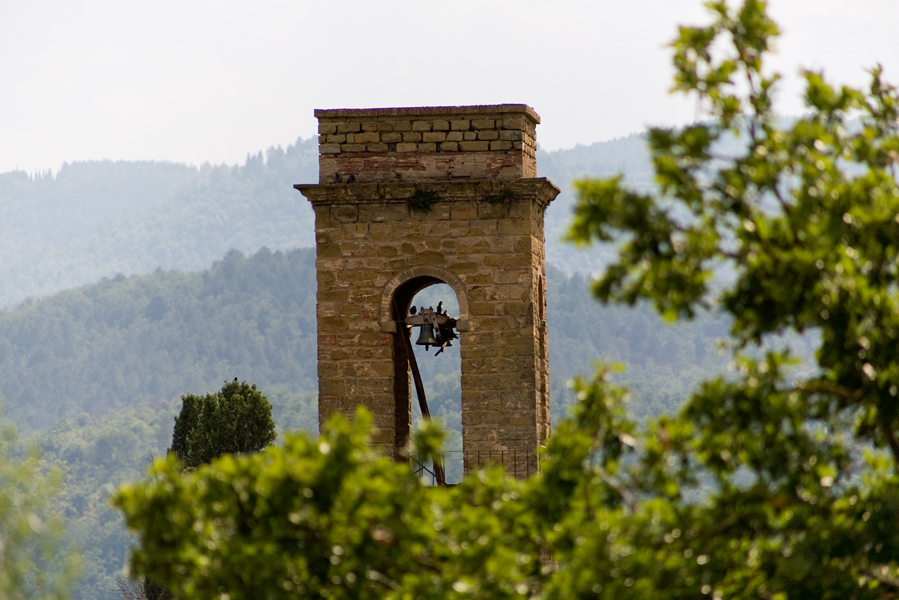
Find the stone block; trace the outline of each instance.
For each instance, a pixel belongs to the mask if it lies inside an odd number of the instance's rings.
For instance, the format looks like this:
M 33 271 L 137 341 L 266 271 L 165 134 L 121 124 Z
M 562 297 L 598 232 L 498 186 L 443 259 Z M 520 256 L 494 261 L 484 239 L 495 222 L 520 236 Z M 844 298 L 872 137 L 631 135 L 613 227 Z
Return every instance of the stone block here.
M 471 125 L 470 120 L 464 119 L 460 119 L 456 120 L 451 120 L 450 122 L 451 130 L 456 131 L 466 131 L 470 129 Z
M 509 208 L 505 201 L 495 202 L 491 202 L 482 202 L 478 204 L 478 215 L 479 219 L 487 219 L 495 223 L 497 219 L 508 218 Z
M 467 131 L 463 132 L 463 139 L 466 141 L 472 141 L 477 139 L 477 132 L 471 131 Z
M 393 120 L 391 122 L 393 127 L 393 131 L 400 132 L 406 132 L 412 130 L 412 126 L 411 121 L 407 120 Z
M 375 143 L 371 144 L 366 144 L 366 152 L 377 153 L 386 153 L 388 150 L 388 145 L 385 143 Z
M 459 150 L 458 143 L 454 141 L 447 141 L 440 144 L 439 148 L 441 152 L 455 152 Z
M 493 129 L 495 126 L 495 120 L 491 119 L 478 118 L 471 121 L 471 128 L 476 130 L 489 129 Z
M 321 144 L 319 147 L 319 154 L 339 154 L 341 151 L 341 144 Z
M 337 123 L 337 133 L 353 133 L 361 131 L 361 126 L 359 122 L 349 122 Z
M 323 317 L 319 319 L 320 326 L 322 331 L 348 331 L 350 327 L 351 319 L 340 316 Z
M 497 315 L 524 316 L 530 313 L 532 308 L 530 303 L 520 302 L 505 302 L 503 303 L 498 303 L 495 308 Z
M 512 149 L 512 143 L 507 141 L 491 141 L 490 146 L 490 151 L 506 151 Z
M 381 133 L 381 141 L 385 143 L 397 143 L 403 141 L 403 134 L 399 132 L 389 132 L 385 133 Z
M 471 222 L 469 226 L 469 234 L 472 236 L 490 236 L 495 235 L 498 231 L 498 223 L 496 219 L 485 219 L 482 215 L 478 214 L 480 218 Z M 479 204 L 478 206 L 479 212 L 484 208 Z
M 503 119 L 502 124 L 502 129 L 521 130 L 526 127 L 525 119 L 518 117 L 511 117 Z
M 492 302 L 471 302 L 469 305 L 469 311 L 472 316 L 494 316 L 496 313 L 496 305 Z
M 418 146 L 418 151 L 423 153 L 428 152 L 436 152 L 437 148 L 436 143 L 419 143 Z
M 361 309 L 358 305 L 354 304 L 344 304 L 339 306 L 337 312 L 337 316 L 344 316 L 353 318 L 354 320 L 361 315 Z
M 442 131 L 435 131 L 433 132 L 426 132 L 422 134 L 422 141 L 425 142 L 437 142 L 437 143 L 445 141 L 446 137 L 446 133 Z
M 499 132 L 500 136 L 500 140 L 513 142 L 514 141 L 522 141 L 522 132 L 519 130 L 507 130 L 505 129 Z
M 482 130 L 478 131 L 478 140 L 485 140 L 490 141 L 499 139 L 499 131 L 490 129 L 492 130 Z
M 361 237 L 367 237 L 368 233 L 368 223 L 356 222 L 358 223 L 351 223 L 346 225 L 344 229 L 348 237 L 358 238 Z
M 354 205 L 337 205 L 333 207 L 332 216 L 342 222 L 355 222 L 358 218 L 358 207 Z
M 474 152 L 489 151 L 489 141 L 464 141 L 459 143 L 460 151 L 467 152 Z
M 446 131 L 450 129 L 450 125 L 449 121 L 445 120 L 436 120 L 432 122 L 431 131 Z
M 427 131 L 431 131 L 432 124 L 431 121 L 417 120 L 412 122 L 412 130 L 422 132 Z
M 329 243 L 327 244 L 322 244 L 317 246 L 317 258 L 321 260 L 331 260 L 343 258 L 343 254 L 339 243 Z
M 464 139 L 463 132 L 459 131 L 451 131 L 446 134 L 446 141 L 461 141 Z
M 317 295 L 317 301 L 321 303 L 329 302 L 338 303 L 346 303 L 348 300 L 348 290 L 342 290 L 320 291 Z
M 342 145 L 341 148 L 344 153 L 356 153 L 365 151 L 365 145 L 363 144 L 348 143 Z
M 394 126 L 393 122 L 387 121 L 379 121 L 377 124 L 377 131 L 381 133 L 390 132 L 394 132 Z
M 396 151 L 403 153 L 413 153 L 417 151 L 418 145 L 415 143 L 407 142 L 402 143 L 398 143 L 396 146 Z
M 368 132 L 354 134 L 353 142 L 360 144 L 377 143 L 381 141 L 380 134 L 375 131 L 366 131 Z
M 530 235 L 531 231 L 531 225 L 530 221 L 522 219 L 518 219 L 514 220 L 503 220 L 499 222 L 499 235 Z
M 524 254 L 512 254 L 504 257 L 504 265 L 511 267 L 523 267 L 531 265 L 535 260 L 531 254 L 522 255 Z
M 471 220 L 477 218 L 477 205 L 473 202 L 466 202 L 460 203 L 453 204 L 450 210 L 450 217 L 455 220 Z
M 421 132 L 403 132 L 403 142 L 418 142 L 422 141 L 422 136 Z
M 435 251 L 426 251 L 418 254 L 418 259 L 422 265 L 430 265 L 441 266 L 446 263 L 446 257 L 442 253 Z
M 335 123 L 325 122 L 320 122 L 318 128 L 318 134 L 333 134 L 337 133 L 337 126 Z
M 494 279 L 497 284 L 524 284 L 530 281 L 530 269 L 519 267 L 503 267 L 505 268 L 493 270 Z

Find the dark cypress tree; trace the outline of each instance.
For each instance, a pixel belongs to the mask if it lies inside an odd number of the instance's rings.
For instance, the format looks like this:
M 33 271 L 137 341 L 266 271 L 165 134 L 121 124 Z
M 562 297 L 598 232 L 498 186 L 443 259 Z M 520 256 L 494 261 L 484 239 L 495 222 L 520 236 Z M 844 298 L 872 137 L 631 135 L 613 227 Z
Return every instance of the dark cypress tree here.
M 182 395 L 182 409 L 175 421 L 172 444 L 169 452 L 175 453 L 186 468 L 196 468 L 225 454 L 248 453 L 259 451 L 274 441 L 276 436 L 274 423 L 271 416 L 271 405 L 265 396 L 257 390 L 256 385 L 240 382 L 236 379 L 231 382 L 227 382 L 220 391 L 201 397 L 193 395 Z

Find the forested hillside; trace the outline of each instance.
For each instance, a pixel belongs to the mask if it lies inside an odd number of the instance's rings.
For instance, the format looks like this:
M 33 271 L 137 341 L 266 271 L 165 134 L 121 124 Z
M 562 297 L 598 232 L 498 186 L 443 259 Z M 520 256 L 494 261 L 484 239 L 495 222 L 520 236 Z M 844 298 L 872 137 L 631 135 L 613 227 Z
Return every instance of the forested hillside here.
M 0 392 L 6 399 L 6 415 L 25 431 L 49 427 L 64 417 L 75 417 L 82 413 L 95 416 L 146 401 L 211 390 L 236 376 L 255 381 L 269 391 L 291 395 L 316 388 L 315 285 L 313 249 L 281 253 L 263 249 L 250 259 L 234 249 L 207 271 L 190 274 L 160 270 L 152 275 L 108 278 L 99 283 L 71 290 L 0 313 Z
M 115 276 L 148 273 L 158 268 L 191 271 L 205 268 L 232 248 L 251 253 L 264 246 L 278 251 L 313 244 L 312 212 L 305 200 L 291 186 L 296 183 L 318 181 L 317 141 L 309 139 L 292 145 L 249 156 L 243 166 L 207 165 L 197 168 L 176 164 L 152 162 L 85 162 L 64 165 L 57 174 L 31 177 L 22 172 L 0 173 L 0 304 L 0 308 L 12 306 L 29 296 L 35 297 Z

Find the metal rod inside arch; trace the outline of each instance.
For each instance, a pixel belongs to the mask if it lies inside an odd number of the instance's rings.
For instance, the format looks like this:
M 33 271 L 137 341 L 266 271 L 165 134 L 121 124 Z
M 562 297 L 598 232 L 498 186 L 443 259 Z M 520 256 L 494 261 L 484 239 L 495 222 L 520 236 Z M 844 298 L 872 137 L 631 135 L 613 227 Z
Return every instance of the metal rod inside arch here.
M 401 334 L 404 342 L 413 379 L 422 415 L 422 417 L 430 421 L 431 418 L 419 369 L 412 345 L 411 340 L 411 328 L 402 323 L 404 332 Z M 441 461 L 438 456 L 433 456 L 433 462 L 435 479 L 438 485 L 446 486 L 445 472 Z

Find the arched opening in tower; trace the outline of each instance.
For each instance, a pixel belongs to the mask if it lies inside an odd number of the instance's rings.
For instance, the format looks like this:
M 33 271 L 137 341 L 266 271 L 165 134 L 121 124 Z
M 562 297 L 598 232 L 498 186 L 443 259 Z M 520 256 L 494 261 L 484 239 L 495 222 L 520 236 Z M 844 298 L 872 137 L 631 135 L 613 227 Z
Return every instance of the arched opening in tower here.
M 409 441 L 412 431 L 427 419 L 438 421 L 448 433 L 441 456 L 436 463 L 415 456 L 409 457 L 413 465 L 423 478 L 437 485 L 458 483 L 463 477 L 463 450 L 461 421 L 461 342 L 452 326 L 459 313 L 458 300 L 452 287 L 433 277 L 417 277 L 400 286 L 394 296 L 394 317 L 398 323 L 395 344 L 395 360 L 397 439 L 398 446 Z

